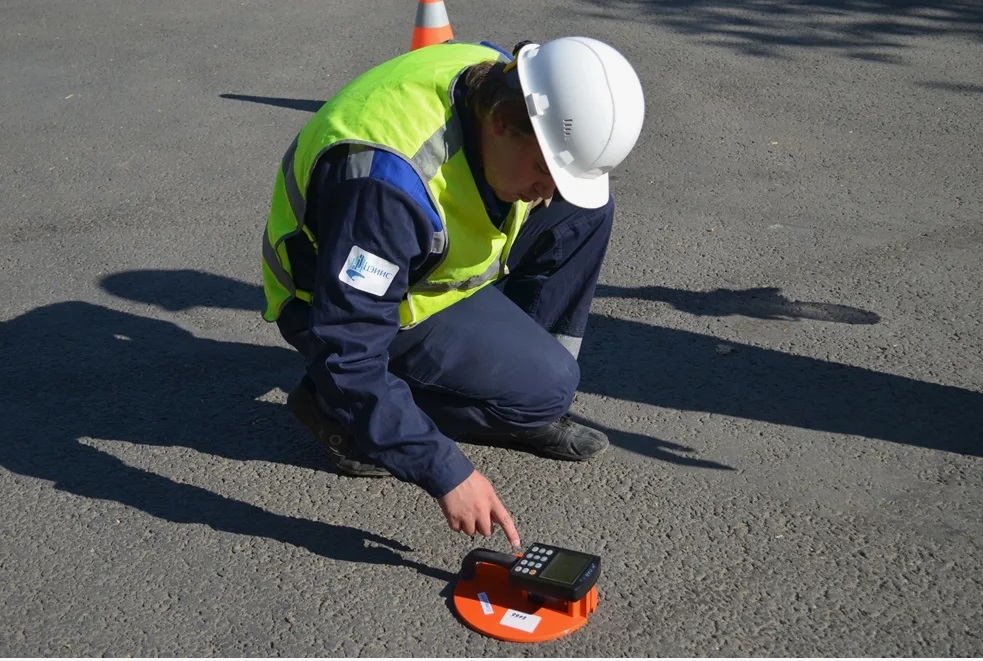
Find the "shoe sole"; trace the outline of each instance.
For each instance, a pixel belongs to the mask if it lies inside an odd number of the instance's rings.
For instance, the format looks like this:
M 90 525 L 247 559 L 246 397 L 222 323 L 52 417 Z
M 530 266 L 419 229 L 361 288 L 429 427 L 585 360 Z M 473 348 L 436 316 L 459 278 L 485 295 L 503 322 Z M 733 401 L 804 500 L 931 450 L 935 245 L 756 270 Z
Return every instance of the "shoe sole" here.
M 320 419 L 310 398 L 304 398 L 304 402 L 298 402 L 298 396 L 292 391 L 288 394 L 287 407 L 293 418 L 308 430 L 325 448 L 334 466 L 340 473 L 353 477 L 392 477 L 391 473 L 385 468 L 356 461 L 357 467 L 351 465 L 351 461 L 338 450 L 337 446 L 342 445 L 343 437 L 339 434 L 327 434 L 320 424 Z M 331 439 L 338 439 L 334 444 Z

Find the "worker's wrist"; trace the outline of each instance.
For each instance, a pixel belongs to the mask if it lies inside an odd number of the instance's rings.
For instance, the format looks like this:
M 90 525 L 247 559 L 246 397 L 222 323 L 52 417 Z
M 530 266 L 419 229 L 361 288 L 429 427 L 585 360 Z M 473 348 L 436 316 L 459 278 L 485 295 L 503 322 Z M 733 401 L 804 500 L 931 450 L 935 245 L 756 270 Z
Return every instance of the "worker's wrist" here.
M 471 462 L 455 444 L 456 456 L 452 461 L 443 463 L 424 481 L 419 484 L 431 496 L 438 499 L 445 495 L 461 484 L 476 470 Z

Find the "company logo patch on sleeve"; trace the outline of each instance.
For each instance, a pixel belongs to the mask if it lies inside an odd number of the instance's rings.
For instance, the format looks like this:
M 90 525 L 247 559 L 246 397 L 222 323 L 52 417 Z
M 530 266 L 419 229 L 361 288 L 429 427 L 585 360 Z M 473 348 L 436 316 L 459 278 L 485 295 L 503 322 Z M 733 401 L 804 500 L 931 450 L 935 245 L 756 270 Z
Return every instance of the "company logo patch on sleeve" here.
M 341 271 L 338 276 L 339 280 L 359 290 L 378 296 L 385 294 L 399 269 L 396 265 L 355 245 L 351 250 Z

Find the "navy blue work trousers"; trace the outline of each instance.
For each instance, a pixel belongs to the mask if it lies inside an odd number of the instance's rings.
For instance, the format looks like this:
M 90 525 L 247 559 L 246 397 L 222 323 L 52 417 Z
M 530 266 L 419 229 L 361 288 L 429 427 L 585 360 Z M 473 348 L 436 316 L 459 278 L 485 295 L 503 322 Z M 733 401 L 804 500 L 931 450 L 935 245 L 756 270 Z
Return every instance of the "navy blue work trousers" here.
M 416 404 L 432 419 L 442 433 L 453 439 L 489 436 L 543 426 L 561 417 L 569 408 L 581 376 L 576 358 L 585 331 L 596 284 L 610 236 L 614 211 L 613 200 L 600 209 L 586 210 L 557 199 L 552 205 L 535 209 L 523 226 L 510 253 L 507 276 L 409 329 L 399 331 L 389 347 L 389 371 L 409 384 Z M 285 339 L 306 356 L 308 305 L 296 299 L 286 307 L 277 325 Z

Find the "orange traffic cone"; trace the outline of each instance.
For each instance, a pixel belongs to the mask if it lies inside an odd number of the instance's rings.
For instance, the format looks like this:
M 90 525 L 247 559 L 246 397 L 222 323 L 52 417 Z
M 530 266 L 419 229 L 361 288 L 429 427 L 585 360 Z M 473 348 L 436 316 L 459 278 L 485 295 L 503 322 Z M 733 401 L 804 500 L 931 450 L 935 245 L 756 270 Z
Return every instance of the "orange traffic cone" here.
M 453 33 L 443 0 L 419 0 L 410 49 L 413 50 L 453 39 Z

